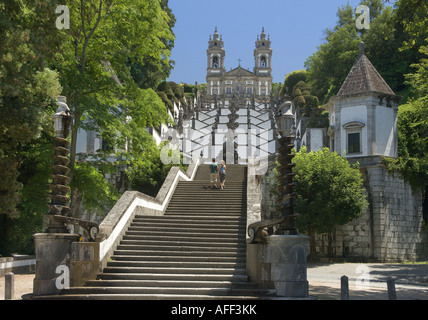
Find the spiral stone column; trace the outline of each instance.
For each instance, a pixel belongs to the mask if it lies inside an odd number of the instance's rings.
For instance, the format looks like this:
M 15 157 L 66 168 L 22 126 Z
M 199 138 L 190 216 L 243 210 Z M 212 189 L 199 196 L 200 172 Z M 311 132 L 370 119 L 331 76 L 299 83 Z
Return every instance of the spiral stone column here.
M 70 199 L 68 195 L 70 188 L 68 187 L 69 179 L 68 175 L 70 170 L 67 166 L 69 162 L 68 156 L 69 152 L 67 148 L 69 144 L 68 140 L 61 137 L 55 137 L 55 146 L 54 148 L 55 152 L 53 168 L 53 173 L 51 176 L 53 182 L 49 185 L 52 191 L 49 196 L 50 200 L 48 217 L 50 218 L 50 223 L 46 231 L 49 233 L 56 233 L 67 232 L 63 222 L 60 222 L 55 219 L 55 215 L 68 216 L 70 212 Z
M 293 178 L 296 174 L 292 171 L 295 164 L 291 162 L 294 157 L 293 149 L 295 136 L 293 135 L 287 135 L 279 139 L 279 154 L 278 161 L 279 165 L 278 170 L 279 175 L 278 178 L 278 190 L 280 205 L 281 216 L 287 219 L 283 222 L 282 222 L 277 230 L 276 234 L 297 234 L 296 230 L 293 225 L 295 201 L 296 194 L 294 191 L 295 183 L 293 182 Z

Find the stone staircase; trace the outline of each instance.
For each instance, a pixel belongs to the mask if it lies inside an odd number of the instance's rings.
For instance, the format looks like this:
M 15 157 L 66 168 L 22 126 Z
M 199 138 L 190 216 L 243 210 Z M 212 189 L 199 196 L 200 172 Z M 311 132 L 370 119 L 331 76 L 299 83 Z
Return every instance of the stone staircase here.
M 103 272 L 98 275 L 97 280 L 89 281 L 82 287 L 67 289 L 61 297 L 71 299 L 176 299 L 229 299 L 268 298 L 276 295 L 274 290 L 258 289 L 253 283 L 249 282 L 246 273 L 246 167 L 238 165 L 227 165 L 227 178 L 224 190 L 216 189 L 209 189 L 209 176 L 208 165 L 200 165 L 193 181 L 180 181 L 163 216 L 151 216 L 137 215 L 134 219 Z

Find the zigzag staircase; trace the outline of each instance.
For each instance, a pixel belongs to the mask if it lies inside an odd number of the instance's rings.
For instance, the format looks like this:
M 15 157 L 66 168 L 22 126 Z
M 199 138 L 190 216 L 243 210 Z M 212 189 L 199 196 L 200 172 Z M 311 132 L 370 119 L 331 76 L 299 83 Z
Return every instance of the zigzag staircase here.
M 254 284 L 249 282 L 246 273 L 246 166 L 234 165 L 227 165 L 228 176 L 225 189 L 209 189 L 209 178 L 208 165 L 200 165 L 193 181 L 178 183 L 164 216 L 149 216 L 137 215 L 104 270 L 98 276 L 97 280 L 88 281 L 84 287 L 70 288 L 62 294 L 62 298 L 93 299 L 218 299 L 267 298 L 276 295 L 274 290 L 258 289 Z

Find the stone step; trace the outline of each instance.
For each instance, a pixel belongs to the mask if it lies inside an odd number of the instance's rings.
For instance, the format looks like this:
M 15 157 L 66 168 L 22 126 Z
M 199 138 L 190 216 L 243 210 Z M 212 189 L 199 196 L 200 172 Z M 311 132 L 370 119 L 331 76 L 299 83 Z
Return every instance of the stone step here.
M 143 222 L 132 222 L 128 230 L 150 230 L 154 231 L 175 230 L 180 231 L 195 230 L 193 229 L 214 232 L 224 232 L 245 231 L 246 226 L 241 223 L 237 222 L 232 225 L 228 224 L 209 223 L 197 222 L 185 221 L 180 223 L 176 222 L 158 221 L 154 221 L 150 222 L 147 221 Z
M 198 190 L 196 189 L 203 190 L 211 190 L 207 187 L 211 186 L 211 183 L 208 179 L 207 181 L 189 182 L 182 182 L 177 185 L 176 189 L 193 189 Z M 225 186 L 229 187 L 230 190 L 235 190 L 233 189 L 240 190 L 245 190 L 247 189 L 246 184 L 242 183 L 243 182 L 226 181 Z M 217 186 L 218 184 L 219 180 L 218 182 L 217 180 Z M 216 189 L 211 189 L 214 190 Z
M 180 232 L 185 232 L 197 230 L 202 233 L 224 233 L 245 232 L 245 226 L 237 224 L 233 226 L 224 226 L 213 224 L 206 225 L 204 224 L 191 224 L 187 223 L 177 224 L 165 224 L 159 223 L 156 225 L 150 224 L 144 223 L 146 224 L 140 223 L 142 224 L 131 224 L 128 229 L 130 231 L 147 231 L 156 232 L 163 231 L 167 232 L 171 231 Z
M 175 191 L 173 197 L 180 197 L 187 196 L 189 200 L 207 199 L 215 199 L 219 197 L 221 198 L 234 199 L 244 199 L 246 198 L 244 190 L 231 190 L 226 186 L 223 190 L 219 187 L 211 189 L 207 188 L 208 189 L 179 189 Z
M 257 290 L 250 290 L 247 295 L 208 295 L 186 294 L 121 294 L 123 293 L 115 294 L 93 294 L 89 293 L 81 294 L 70 294 L 64 293 L 60 295 L 36 296 L 32 297 L 33 300 L 137 300 L 152 301 L 181 300 L 185 301 L 196 300 L 238 300 L 236 301 L 245 300 L 283 300 L 275 296 L 276 290 L 267 290 L 259 289 Z
M 206 185 L 207 180 L 193 180 L 191 181 L 179 181 L 177 187 L 186 186 L 202 186 Z M 227 181 L 230 186 L 240 186 L 246 188 L 246 184 L 245 181 L 241 180 L 235 180 L 237 179 L 233 180 Z M 210 182 L 210 180 L 207 181 Z
M 244 240 L 239 237 L 234 235 L 218 237 L 212 237 L 208 236 L 204 237 L 200 236 L 190 236 L 186 235 L 178 236 L 160 236 L 154 237 L 151 235 L 140 234 L 134 235 L 128 233 L 123 236 L 123 244 L 147 244 L 156 242 L 160 245 L 167 245 L 176 246 L 184 244 L 191 243 L 197 244 L 205 246 L 210 243 L 215 244 L 222 245 L 229 244 L 233 245 L 240 242 L 244 245 Z
M 115 255 L 155 255 L 160 257 L 177 255 L 176 256 L 202 256 L 210 255 L 214 256 L 219 255 L 226 257 L 229 256 L 242 255 L 246 255 L 246 249 L 244 246 L 238 247 L 239 246 L 231 247 L 216 247 L 208 248 L 193 246 L 183 246 L 178 248 L 172 249 L 165 246 L 157 248 L 155 246 L 151 246 L 125 245 L 119 245 L 117 249 L 113 251 Z
M 127 280 L 122 279 L 118 280 L 104 279 L 100 279 L 98 280 L 93 280 L 86 283 L 85 287 L 101 287 L 99 286 L 108 287 L 163 287 L 176 288 L 180 287 L 193 288 L 247 288 L 247 289 L 251 288 L 255 289 L 256 285 L 245 280 L 243 281 L 221 281 L 199 280 L 149 280 L 135 280 L 137 279 Z
M 198 232 L 205 233 L 211 231 L 215 232 L 223 230 L 226 232 L 231 231 L 239 231 L 245 229 L 246 226 L 243 221 L 237 221 L 223 222 L 215 221 L 215 217 L 211 217 L 212 221 L 207 221 L 206 223 L 202 220 L 197 220 L 193 221 L 189 220 L 181 221 L 178 220 L 174 221 L 170 221 L 167 219 L 162 219 L 146 221 L 142 220 L 132 222 L 128 228 L 131 230 L 157 230 L 174 231 L 201 230 Z
M 98 275 L 97 279 L 108 280 L 141 280 L 152 281 L 156 280 L 163 281 L 222 281 L 229 282 L 234 281 L 239 282 L 248 281 L 248 276 L 245 274 L 179 274 L 171 274 L 149 273 L 111 273 L 103 273 Z
M 160 274 L 158 275 L 167 274 L 186 274 L 190 275 L 194 274 L 205 275 L 214 275 L 218 274 L 229 275 L 246 275 L 246 268 L 215 268 L 203 267 L 199 268 L 191 267 L 157 267 L 143 266 L 139 267 L 137 266 L 133 267 L 125 266 L 108 266 L 104 268 L 103 273 L 138 273 L 145 274 L 143 273 Z
M 211 298 L 219 296 L 239 295 L 254 296 L 257 290 L 259 294 L 268 295 L 273 295 L 273 290 L 263 290 L 239 288 L 224 288 L 214 287 L 198 288 L 190 287 L 192 288 L 180 287 L 104 287 L 75 287 L 67 290 L 69 295 L 77 294 L 82 295 L 88 294 L 92 295 L 101 294 L 106 294 L 111 297 L 112 294 L 121 295 L 158 295 L 176 295 L 174 296 L 183 295 L 209 295 Z
M 177 255 L 162 255 L 162 261 L 170 261 L 179 262 L 183 261 L 194 262 L 216 262 L 239 263 L 245 263 L 245 255 L 225 256 L 219 256 L 215 255 L 211 256 L 207 256 L 203 255 L 199 256 Z M 137 255 L 126 255 L 114 254 L 111 259 L 114 261 L 160 261 L 160 256 L 156 255 L 149 255 L 145 254 Z
M 247 200 L 240 197 L 233 198 L 229 197 L 201 197 L 196 200 L 189 200 L 187 196 L 177 196 L 170 199 L 169 205 L 173 204 L 183 206 L 199 206 L 204 207 L 214 205 L 233 205 L 246 206 Z
M 201 211 L 201 214 L 205 214 L 207 212 L 213 212 L 217 214 L 218 215 L 229 215 L 231 211 L 232 212 L 241 211 L 242 209 L 246 209 L 246 206 L 242 206 L 234 207 L 229 209 L 225 207 L 221 208 L 220 207 L 214 208 L 212 208 L 208 205 L 197 205 L 199 206 L 194 206 L 189 208 L 189 209 L 184 206 L 181 206 L 173 207 L 174 210 L 168 210 L 170 207 L 169 205 L 165 214 L 168 215 L 170 211 L 175 211 L 183 213 L 181 214 L 186 214 L 186 210 L 192 211 Z M 221 213 L 224 212 L 224 214 Z
M 212 212 L 218 214 L 222 214 L 224 211 L 224 215 L 229 214 L 232 212 L 242 212 L 245 208 L 246 210 L 246 206 L 241 205 L 237 206 L 231 206 L 233 205 L 228 206 L 222 205 L 224 206 L 216 205 L 217 206 L 207 204 L 206 206 L 198 205 L 190 205 L 182 206 L 174 204 L 170 206 L 168 206 L 166 213 L 168 214 L 171 212 L 181 212 L 185 213 L 187 211 L 192 212 L 193 215 L 199 211 L 203 214 L 207 213 L 208 212 Z
M 164 268 L 187 268 L 191 269 L 196 268 L 196 269 L 201 268 L 245 268 L 245 262 L 220 262 L 216 261 L 212 262 L 208 261 L 144 261 L 126 260 L 118 261 L 112 260 L 114 261 L 108 261 L 107 266 L 110 267 L 128 267 L 132 268 L 139 267 L 155 268 L 159 267 Z
M 190 214 L 200 215 L 201 213 L 209 215 L 214 216 L 221 214 L 223 215 L 240 216 L 242 215 L 244 210 L 229 210 L 231 211 L 224 210 L 220 210 L 210 209 L 208 208 L 204 210 L 197 210 L 177 209 L 167 211 L 168 214 L 174 214 L 178 215 L 183 214 L 187 214 L 192 215 Z
M 210 222 L 229 223 L 235 221 L 245 222 L 247 217 L 241 216 L 243 217 L 223 216 L 219 215 L 214 219 L 211 217 L 207 217 L 203 215 L 182 215 L 176 216 L 178 215 L 174 215 L 164 214 L 166 215 L 153 216 L 139 215 L 135 215 L 134 222 L 142 221 L 161 220 L 165 220 L 167 219 L 171 221 L 189 221 L 196 222 L 194 221 Z
M 176 190 L 172 198 L 180 198 L 187 197 L 188 200 L 198 201 L 207 200 L 214 200 L 220 198 L 228 199 L 233 200 L 246 199 L 246 196 L 242 190 L 231 190 L 226 187 L 222 190 L 218 186 L 217 189 L 190 189 L 186 190 L 182 189 Z
M 246 204 L 246 199 L 239 196 L 234 197 L 230 196 L 226 197 L 221 197 L 201 195 L 201 196 L 194 199 L 189 199 L 189 195 L 185 195 L 177 195 L 171 198 L 170 203 L 175 203 L 173 202 L 179 203 L 184 205 L 189 204 L 207 205 L 210 204 L 218 204 L 219 202 L 232 204 L 236 203 L 237 204 Z
M 180 231 L 176 231 L 175 229 L 170 230 L 166 229 L 162 232 L 162 235 L 159 235 L 159 231 L 151 231 L 142 229 L 138 230 L 132 229 L 128 229 L 126 234 L 124 239 L 135 240 L 140 240 L 151 239 L 155 238 L 161 240 L 165 240 L 170 237 L 175 240 L 185 240 L 191 238 L 198 238 L 198 240 L 205 240 L 220 241 L 224 240 L 233 241 L 239 241 L 239 239 L 242 239 L 242 235 L 245 235 L 245 231 L 238 232 L 234 230 L 227 232 L 221 232 L 221 230 L 217 230 L 217 232 L 197 232 L 192 230 L 188 230 L 184 232 Z
M 176 226 L 164 227 L 163 229 L 159 226 L 130 226 L 127 231 L 126 236 L 157 236 L 161 232 L 165 235 L 189 236 L 193 237 L 197 237 L 198 235 L 202 237 L 211 236 L 215 238 L 222 237 L 229 237 L 241 239 L 246 236 L 246 231 L 244 226 L 237 228 L 225 228 L 223 231 L 219 228 L 206 228 L 204 229 L 196 227 L 184 227 Z
M 194 249 L 190 251 L 182 250 L 169 250 L 165 247 L 163 251 L 162 248 L 159 250 L 131 249 L 118 249 L 114 251 L 114 256 L 151 256 L 162 257 L 162 259 L 165 257 L 179 257 L 188 258 L 205 256 L 209 255 L 213 257 L 217 257 L 220 256 L 225 258 L 229 257 L 236 258 L 245 257 L 246 253 L 244 248 L 238 250 L 233 250 L 229 248 L 227 250 L 223 248 L 219 248 L 218 251 L 198 248 L 201 250 Z
M 243 241 L 239 242 L 234 242 L 219 240 L 216 239 L 216 242 L 214 242 L 209 239 L 199 239 L 195 239 L 187 240 L 180 240 L 180 241 L 171 239 L 161 240 L 153 239 L 136 240 L 126 239 L 122 240 L 120 244 L 118 245 L 118 249 L 132 248 L 129 246 L 138 246 L 143 249 L 144 248 L 150 248 L 157 245 L 159 249 L 168 248 L 168 247 L 172 250 L 184 250 L 188 247 L 190 250 L 205 249 L 213 250 L 216 249 L 239 248 L 245 248 L 247 244 Z

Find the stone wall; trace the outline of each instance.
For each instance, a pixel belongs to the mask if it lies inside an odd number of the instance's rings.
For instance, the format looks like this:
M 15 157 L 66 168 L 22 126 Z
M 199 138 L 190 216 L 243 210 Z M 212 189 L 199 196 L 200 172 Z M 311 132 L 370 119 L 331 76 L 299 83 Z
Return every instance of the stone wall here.
M 422 195 L 421 190 L 413 190 L 410 185 L 399 176 L 387 172 L 386 168 L 380 164 L 361 168 L 365 181 L 366 192 L 369 202 L 369 206 L 366 212 L 359 218 L 343 226 L 336 228 L 335 232 L 331 235 L 333 243 L 333 253 L 336 257 L 353 258 L 368 258 L 378 261 L 386 262 L 399 261 L 411 261 L 426 260 L 428 256 L 428 232 L 424 227 L 424 223 L 422 211 Z M 327 255 L 328 235 L 319 235 L 317 238 L 318 254 Z
M 258 163 L 254 163 L 249 157 L 247 175 L 247 227 L 252 223 L 271 218 L 275 216 L 276 195 L 271 192 L 272 184 L 272 180 L 274 176 L 273 169 L 274 171 L 276 165 L 274 156 L 270 156 L 266 162 L 262 161 L 265 166 L 262 166 Z

